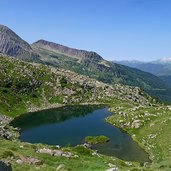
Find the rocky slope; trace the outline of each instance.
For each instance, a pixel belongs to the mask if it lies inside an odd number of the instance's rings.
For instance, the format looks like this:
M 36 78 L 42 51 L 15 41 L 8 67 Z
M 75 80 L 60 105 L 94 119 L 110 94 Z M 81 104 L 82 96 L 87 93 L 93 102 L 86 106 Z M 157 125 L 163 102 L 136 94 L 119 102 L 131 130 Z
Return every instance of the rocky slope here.
M 149 103 L 147 97 L 151 100 L 149 96 L 136 87 L 124 86 L 117 84 L 113 86 L 111 85 L 100 82 L 67 70 L 49 67 L 39 64 L 23 62 L 14 58 L 8 57 L 1 54 L 0 58 L 0 112 L 3 113 L 13 115 L 26 112 L 27 111 L 32 111 L 38 108 L 55 107 L 54 104 L 64 104 L 87 103 L 92 103 L 96 102 L 103 103 L 103 100 L 109 98 L 114 98 L 133 101 L 133 102 L 144 103 Z
M 152 163 L 146 165 L 147 168 L 142 170 L 150 170 L 169 171 L 171 167 L 171 137 L 169 133 L 171 128 L 171 107 L 169 106 L 165 106 L 160 104 L 160 105 L 153 106 L 148 106 L 140 105 L 129 108 L 128 106 L 124 108 L 120 107 L 112 107 L 111 106 L 110 111 L 114 113 L 114 115 L 105 119 L 109 122 L 124 130 L 130 134 L 134 140 L 138 142 L 149 154 L 149 156 L 152 161 Z
M 22 39 L 10 29 L 8 27 L 1 25 L 0 26 L 0 52 L 1 52 L 14 57 L 26 60 L 37 60 L 38 56 L 36 53 L 34 53 L 31 47 L 27 42 Z
M 139 69 L 145 72 L 148 72 L 155 75 L 162 80 L 162 81 L 166 86 L 168 88 L 164 88 L 164 87 L 160 89 L 150 90 L 146 91 L 149 93 L 153 96 L 154 96 L 158 97 L 161 101 L 166 102 L 170 104 L 171 102 L 171 65 L 170 58 L 163 58 L 158 60 L 150 62 L 130 61 L 116 61 L 117 63 L 134 68 Z
M 17 35 L 11 30 L 8 27 L 0 25 L 0 52 L 4 53 L 11 56 L 27 61 L 41 63 L 49 65 L 54 67 L 61 68 L 73 71 L 83 75 L 85 75 L 103 82 L 111 84 L 123 84 L 133 86 L 137 86 L 142 88 L 146 90 L 157 89 L 166 89 L 165 84 L 157 77 L 151 74 L 135 69 L 124 66 L 104 60 L 102 57 L 95 52 L 90 52 L 83 50 L 78 50 L 54 43 L 43 40 L 38 41 L 32 44 L 31 46 Z
M 70 70 L 90 77 L 106 83 L 114 84 L 119 83 L 134 86 L 138 86 L 144 89 L 162 88 L 165 87 L 164 83 L 157 77 L 151 74 L 127 67 L 114 63 L 104 60 L 101 56 L 94 52 L 90 52 L 82 50 L 73 49 L 65 46 L 50 42 L 44 40 L 40 40 L 32 44 L 32 47 L 39 56 L 42 61 L 42 63 L 56 67 L 58 67 Z
M 81 59 L 79 60 L 86 59 L 90 59 L 98 61 L 103 60 L 102 57 L 95 52 L 89 52 L 84 50 L 80 50 L 72 48 L 58 44 L 57 43 L 49 42 L 45 40 L 40 40 L 32 44 L 32 47 L 47 49 L 47 50 L 52 51 L 58 53 L 65 54 L 72 58 Z

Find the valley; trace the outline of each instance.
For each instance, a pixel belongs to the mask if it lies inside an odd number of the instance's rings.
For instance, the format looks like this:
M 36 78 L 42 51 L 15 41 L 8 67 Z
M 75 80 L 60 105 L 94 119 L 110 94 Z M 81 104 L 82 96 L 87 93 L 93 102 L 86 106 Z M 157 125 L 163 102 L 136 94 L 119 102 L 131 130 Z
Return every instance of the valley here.
M 116 61 L 116 63 L 133 68 L 139 69 L 139 70 L 150 73 L 155 75 L 164 83 L 166 87 L 162 89 L 155 89 L 147 90 L 148 93 L 153 96 L 158 98 L 162 101 L 169 104 L 171 103 L 171 62 L 170 58 L 162 58 L 160 59 L 155 61 L 147 62 L 135 61 L 137 60 L 129 61 Z

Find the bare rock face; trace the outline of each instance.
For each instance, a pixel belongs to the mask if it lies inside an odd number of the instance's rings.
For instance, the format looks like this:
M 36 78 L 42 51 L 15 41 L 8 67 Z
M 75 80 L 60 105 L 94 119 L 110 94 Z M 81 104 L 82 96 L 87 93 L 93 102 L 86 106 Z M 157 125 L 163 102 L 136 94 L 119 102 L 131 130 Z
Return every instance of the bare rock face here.
M 15 128 L 11 126 L 9 126 L 10 121 L 11 123 L 12 118 L 10 118 L 4 115 L 0 114 L 0 137 L 1 137 L 8 140 L 16 141 L 18 139 L 19 135 L 19 129 L 17 128 Z M 1 168 L 0 170 L 1 171 Z
M 61 53 L 69 55 L 71 57 L 81 59 L 93 59 L 98 60 L 98 61 L 103 59 L 102 57 L 95 52 L 90 52 L 92 51 L 88 52 L 90 51 L 80 50 L 76 49 L 65 46 L 55 43 L 44 40 L 39 40 L 31 45 L 34 47 L 36 47 L 45 49 L 53 51 L 59 53 Z
M 34 57 L 34 58 L 39 57 L 33 51 L 30 45 L 17 35 L 17 34 L 7 27 L 2 25 L 0 25 L 0 52 L 8 55 L 14 57 L 22 59 L 28 60 Z

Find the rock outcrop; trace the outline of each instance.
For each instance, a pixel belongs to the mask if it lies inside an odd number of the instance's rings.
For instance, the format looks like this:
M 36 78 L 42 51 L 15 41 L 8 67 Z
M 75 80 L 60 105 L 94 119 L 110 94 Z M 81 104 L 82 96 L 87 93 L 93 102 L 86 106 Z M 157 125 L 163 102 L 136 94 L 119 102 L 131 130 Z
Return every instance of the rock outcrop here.
M 38 56 L 35 52 L 34 54 L 32 47 L 25 41 L 17 35 L 17 34 L 7 27 L 2 25 L 0 25 L 0 52 L 18 58 L 30 61 L 33 60 L 37 60 Z
M 11 123 L 12 118 L 10 118 L 4 115 L 0 114 L 0 137 L 1 137 L 8 140 L 17 141 L 19 137 L 19 132 L 18 128 L 15 128 L 9 125 L 10 121 Z
M 89 51 L 81 50 L 76 49 L 65 46 L 64 46 L 60 44 L 55 43 L 44 40 L 39 40 L 31 45 L 34 47 L 41 48 L 45 49 L 58 53 L 66 54 L 71 57 L 73 58 L 84 59 L 88 59 L 95 60 L 99 61 L 103 59 L 102 57 L 95 52 L 90 51 L 89 53 Z

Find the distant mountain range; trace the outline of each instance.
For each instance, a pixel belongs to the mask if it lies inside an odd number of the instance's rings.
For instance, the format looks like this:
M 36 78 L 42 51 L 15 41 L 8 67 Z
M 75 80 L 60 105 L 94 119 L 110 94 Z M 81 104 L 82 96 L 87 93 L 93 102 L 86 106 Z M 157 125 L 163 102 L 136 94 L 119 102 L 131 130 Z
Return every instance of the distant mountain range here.
M 114 84 L 118 83 L 133 86 L 138 86 L 146 90 L 163 89 L 167 89 L 167 87 L 163 81 L 158 77 L 146 72 L 144 72 L 138 69 L 132 68 L 108 61 L 104 59 L 98 54 L 96 52 L 90 51 L 80 50 L 72 48 L 55 43 L 44 40 L 39 40 L 32 44 L 31 45 L 19 37 L 19 36 L 6 26 L 0 25 L 0 52 L 5 54 L 25 61 L 41 63 L 51 66 L 65 69 L 73 71 L 83 75 L 89 76 L 90 78 L 94 78 L 105 83 Z
M 171 58 L 163 58 L 159 59 L 155 61 L 147 62 L 143 62 L 134 60 L 132 61 L 114 61 L 117 62 L 119 64 L 120 64 L 134 68 L 139 69 L 143 71 L 151 73 L 157 76 L 163 80 L 167 85 L 171 86 Z
M 147 62 L 143 62 L 134 60 L 130 61 L 113 61 L 115 62 L 119 64 L 120 64 L 131 67 L 139 69 L 143 71 L 151 73 L 158 76 L 171 75 L 171 58 L 162 58 L 160 59 L 155 61 Z

